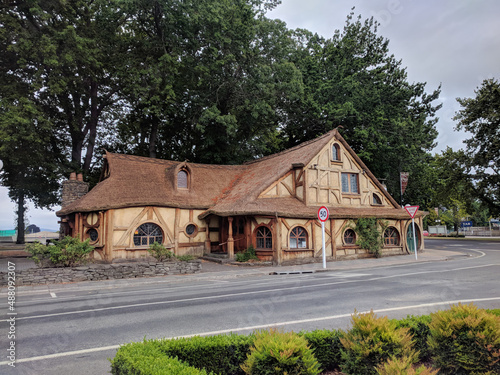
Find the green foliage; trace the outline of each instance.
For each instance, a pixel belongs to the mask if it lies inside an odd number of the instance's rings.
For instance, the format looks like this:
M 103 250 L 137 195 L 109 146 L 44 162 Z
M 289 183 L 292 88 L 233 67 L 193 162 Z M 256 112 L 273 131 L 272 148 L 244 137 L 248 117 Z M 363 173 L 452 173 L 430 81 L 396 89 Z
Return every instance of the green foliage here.
M 308 343 L 310 347 L 321 366 L 322 370 L 335 370 L 340 368 L 341 360 L 341 353 L 342 345 L 340 341 L 340 332 L 337 330 L 328 330 L 316 330 L 314 331 L 301 333 Z
M 429 349 L 425 344 L 429 330 L 428 323 L 435 320 L 435 313 L 430 316 L 409 316 L 405 319 L 389 321 L 385 318 L 380 319 L 371 314 L 354 314 L 353 319 L 353 328 L 348 332 L 333 330 L 318 330 L 298 334 L 305 340 L 324 371 L 334 370 L 341 366 L 345 374 L 382 374 L 433 375 L 437 372 L 422 365 L 419 367 L 414 365 L 417 355 L 412 348 L 411 339 L 412 333 L 415 347 L 429 354 L 433 354 L 437 349 Z M 239 335 L 232 334 L 206 337 L 197 337 L 168 340 L 146 340 L 121 346 L 112 362 L 112 374 L 160 374 L 183 373 L 196 375 L 195 369 L 183 367 L 192 366 L 204 373 L 227 375 L 243 375 L 242 365 L 251 353 L 250 349 L 255 341 L 256 335 Z M 498 360 L 498 320 L 500 316 L 500 309 L 475 311 L 478 309 L 468 306 L 472 313 L 455 314 L 454 325 L 441 325 L 440 330 L 446 330 L 450 344 L 464 335 L 475 336 L 467 344 L 471 344 L 471 355 L 478 352 L 473 345 L 479 345 L 476 341 L 485 344 L 487 355 L 480 356 L 476 368 L 472 371 L 462 369 L 451 373 L 446 369 L 453 366 L 456 370 L 457 358 L 472 360 L 464 354 L 442 358 L 448 361 L 442 373 L 473 374 L 498 374 L 498 367 L 491 368 L 487 358 Z M 457 323 L 472 327 L 470 323 L 478 320 L 469 316 L 478 314 L 482 316 L 487 315 L 488 324 L 481 328 L 482 334 L 478 334 L 474 328 L 458 333 L 452 329 Z M 293 347 L 303 347 L 304 342 L 299 343 L 294 339 L 286 340 L 275 345 L 283 348 L 286 341 L 294 342 Z M 433 355 L 420 355 L 420 361 L 426 363 L 433 360 Z M 469 347 L 462 344 L 462 349 L 468 351 Z M 274 338 L 267 341 L 281 341 Z M 274 373 L 275 368 L 271 368 L 270 373 Z M 448 310 L 444 314 L 452 314 Z M 493 366 L 499 366 L 497 361 Z
M 375 218 L 360 218 L 355 221 L 355 225 L 354 229 L 358 236 L 356 243 L 358 245 L 363 249 L 366 249 L 377 257 L 381 257 L 381 250 L 384 243 L 383 234 L 388 225 L 381 221 L 380 221 Z
M 408 316 L 404 319 L 394 320 L 397 328 L 409 328 L 409 332 L 412 337 L 414 344 L 414 349 L 418 351 L 419 359 L 420 361 L 424 362 L 429 360 L 432 354 L 429 349 L 427 340 L 430 332 L 429 325 L 431 321 L 431 317 L 428 314 L 423 316 Z
M 433 354 L 436 366 L 440 368 L 440 373 L 445 374 L 500 374 L 500 318 L 476 307 L 472 304 L 467 305 L 459 304 L 446 311 L 441 311 L 431 314 L 432 320 L 430 324 L 429 348 Z
M 254 247 L 251 245 L 248 249 L 241 253 L 239 253 L 235 254 L 235 260 L 238 262 L 246 262 L 250 260 L 257 260 L 259 259 L 256 254 Z
M 31 243 L 26 246 L 26 250 L 33 256 L 29 257 L 34 260 L 37 265 L 44 265 L 44 261 L 50 260 L 51 264 L 57 267 L 71 267 L 87 263 L 89 260 L 88 256 L 94 249 L 89 243 L 89 239 L 82 242 L 77 238 L 67 236 L 61 240 L 53 241 L 54 245 L 44 245 L 38 242 Z
M 352 327 L 349 331 L 344 332 L 340 340 L 343 346 L 342 353 L 342 370 L 348 374 L 376 374 L 376 367 L 390 358 L 408 357 L 412 362 L 416 362 L 417 354 L 413 348 L 413 342 L 408 328 L 397 328 L 395 322 L 391 321 L 386 317 L 379 318 L 372 312 L 364 314 L 356 313 L 352 315 Z
M 217 373 L 222 375 L 243 374 L 240 366 L 245 360 L 254 339 L 254 335 L 242 335 L 230 334 L 205 337 L 182 338 L 173 340 L 168 340 L 152 341 L 150 345 L 157 345 L 163 354 L 172 357 L 176 357 L 184 361 L 197 368 L 202 368 L 209 372 Z
M 376 177 L 386 179 L 389 192 L 395 197 L 399 197 L 399 171 L 410 172 L 409 184 L 404 196 L 404 202 L 418 204 L 424 207 L 431 188 L 432 171 L 427 167 L 437 136 L 435 115 L 440 106 L 434 104 L 440 93 L 440 87 L 429 93 L 425 93 L 425 83 L 408 83 L 406 68 L 389 50 L 389 41 L 379 34 L 377 22 L 372 19 L 363 20 L 351 13 L 347 18 L 343 29 L 336 31 L 332 38 L 326 40 L 310 32 L 302 30 L 294 33 L 295 48 L 291 51 L 291 59 L 300 70 L 304 81 L 304 94 L 299 100 L 291 102 L 287 115 L 288 120 L 281 126 L 288 139 L 287 147 L 314 137 L 340 125 L 342 134 Z
M 120 347 L 115 357 L 110 359 L 111 365 L 111 374 L 116 375 L 169 375 L 173 374 L 192 375 L 208 375 L 205 370 L 192 367 L 176 358 L 165 356 L 160 350 L 157 345 L 152 345 L 145 341 L 139 345 L 135 343 L 128 344 Z
M 148 251 L 157 261 L 161 262 L 175 258 L 173 252 L 165 247 L 164 245 L 159 243 L 155 241 L 148 249 Z
M 496 316 L 499 316 L 500 318 L 500 309 L 487 309 L 486 312 L 490 314 L 492 314 Z
M 316 375 L 320 373 L 320 366 L 312 351 L 308 346 L 306 339 L 293 332 L 280 332 L 276 330 L 262 331 L 256 335 L 251 352 L 245 362 L 241 367 L 247 375 L 283 375 L 287 374 L 292 375 Z
M 51 253 L 50 251 L 52 246 L 48 246 L 41 243 L 37 241 L 36 241 L 26 245 L 25 250 L 31 254 L 30 259 L 31 259 L 38 265 L 42 265 L 42 262 L 50 258 Z
M 196 257 L 192 255 L 181 255 L 179 256 L 175 256 L 176 259 L 180 261 L 184 261 L 187 262 L 196 259 Z
M 439 372 L 437 370 L 428 369 L 425 365 L 423 365 L 417 368 L 413 365 L 413 361 L 410 357 L 404 356 L 400 358 L 391 358 L 377 367 L 377 374 L 380 375 L 435 375 Z
M 455 159 L 455 163 L 459 166 L 463 181 L 469 185 L 474 195 L 487 205 L 494 216 L 500 214 L 500 104 L 500 82 L 496 79 L 486 79 L 475 91 L 476 96 L 472 98 L 456 98 L 462 109 L 457 112 L 453 120 L 458 121 L 456 131 L 464 130 L 473 135 L 469 139 L 465 140 L 466 150 Z

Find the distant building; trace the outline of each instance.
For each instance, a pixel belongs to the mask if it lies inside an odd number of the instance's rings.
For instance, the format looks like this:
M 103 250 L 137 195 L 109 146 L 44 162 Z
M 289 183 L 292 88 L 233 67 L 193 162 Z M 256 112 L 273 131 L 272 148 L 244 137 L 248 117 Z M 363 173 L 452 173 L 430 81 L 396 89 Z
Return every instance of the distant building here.
M 156 159 L 110 153 L 106 153 L 101 180 L 87 195 L 83 180 L 67 181 L 84 196 L 64 205 L 58 213 L 65 234 L 85 239 L 89 238 L 95 247 L 94 258 L 110 262 L 122 259 L 137 259 L 148 255 L 147 249 L 155 240 L 172 249 L 176 255 L 222 252 L 231 257 L 253 245 L 259 258 L 281 264 L 313 261 L 322 256 L 321 227 L 317 217 L 318 207 L 325 205 L 330 209 L 330 218 L 326 225 L 326 253 L 329 260 L 371 256 L 356 244 L 356 233 L 352 228 L 354 220 L 361 217 L 374 217 L 383 220 L 389 225 L 384 234 L 384 254 L 406 254 L 409 250 L 408 232 L 411 221 L 407 212 L 400 207 L 349 146 L 336 129 L 318 138 L 279 153 L 237 166 L 200 164 Z M 419 211 L 416 216 L 418 247 L 423 245 L 421 233 L 423 212 Z

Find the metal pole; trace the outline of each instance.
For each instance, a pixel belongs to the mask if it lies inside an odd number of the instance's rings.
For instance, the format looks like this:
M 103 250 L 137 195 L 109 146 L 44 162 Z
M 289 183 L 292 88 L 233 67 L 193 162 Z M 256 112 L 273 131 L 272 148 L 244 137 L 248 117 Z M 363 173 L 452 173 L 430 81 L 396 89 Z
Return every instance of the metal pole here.
M 326 262 L 325 239 L 325 223 L 326 222 L 322 221 L 322 246 L 323 264 L 323 268 L 326 269 Z
M 403 206 L 403 194 L 402 183 L 401 172 L 399 173 L 400 185 L 400 202 L 402 208 Z
M 414 238 L 414 242 L 415 256 L 416 260 L 418 259 L 417 254 L 417 246 L 416 233 L 415 229 L 414 218 L 412 218 L 412 227 Z

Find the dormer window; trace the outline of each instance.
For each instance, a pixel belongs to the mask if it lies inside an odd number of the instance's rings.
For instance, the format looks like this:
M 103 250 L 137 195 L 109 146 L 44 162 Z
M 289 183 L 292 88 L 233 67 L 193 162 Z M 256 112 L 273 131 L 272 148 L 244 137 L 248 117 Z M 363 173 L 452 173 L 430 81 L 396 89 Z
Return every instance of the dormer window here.
M 180 170 L 177 175 L 177 188 L 184 189 L 188 189 L 188 172 L 185 170 Z
M 340 148 L 338 144 L 333 144 L 332 147 L 332 160 L 335 161 L 339 161 L 341 160 L 340 155 Z

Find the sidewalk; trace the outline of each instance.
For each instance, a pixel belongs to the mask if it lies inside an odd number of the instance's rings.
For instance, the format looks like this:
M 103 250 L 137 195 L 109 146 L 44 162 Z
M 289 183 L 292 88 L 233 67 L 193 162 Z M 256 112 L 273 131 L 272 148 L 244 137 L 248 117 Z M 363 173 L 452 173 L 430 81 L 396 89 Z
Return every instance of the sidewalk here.
M 17 287 L 17 293 L 28 292 L 34 292 L 45 293 L 71 289 L 82 290 L 105 289 L 119 287 L 169 283 L 198 282 L 202 281 L 230 279 L 254 276 L 285 275 L 290 274 L 300 274 L 320 272 L 331 272 L 375 268 L 427 262 L 445 261 L 469 257 L 470 256 L 459 252 L 439 250 L 426 250 L 418 255 L 417 261 L 414 254 L 388 257 L 327 262 L 325 269 L 322 263 L 317 263 L 289 266 L 244 266 L 220 264 L 203 260 L 201 272 L 196 274 L 173 275 L 167 276 L 144 278 L 121 279 L 98 281 L 89 281 L 61 284 L 54 284 Z M 35 267 L 33 261 L 25 258 L 5 258 L 0 260 L 0 272 L 5 272 L 9 261 L 15 263 L 17 271 L 29 268 Z M 0 289 L 0 294 L 6 293 L 6 287 Z

